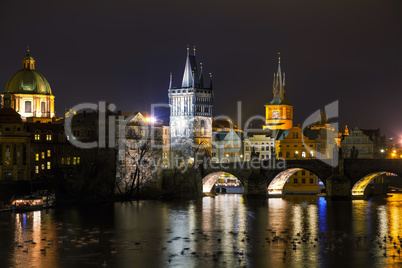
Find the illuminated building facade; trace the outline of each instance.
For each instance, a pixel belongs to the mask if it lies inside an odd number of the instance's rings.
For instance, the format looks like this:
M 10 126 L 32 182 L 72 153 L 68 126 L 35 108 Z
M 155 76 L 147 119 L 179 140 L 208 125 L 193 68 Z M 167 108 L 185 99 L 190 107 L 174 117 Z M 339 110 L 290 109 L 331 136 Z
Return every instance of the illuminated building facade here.
M 182 82 L 181 88 L 172 88 L 172 76 L 170 76 L 169 90 L 170 120 L 170 135 L 171 157 L 181 157 L 182 160 L 178 162 L 193 160 L 195 153 L 203 153 L 211 154 L 212 142 L 212 115 L 214 92 L 211 81 L 209 87 L 204 87 L 204 82 L 202 64 L 198 70 L 195 55 L 195 50 L 191 56 L 187 47 L 187 57 Z
M 345 158 L 353 158 L 353 150 L 357 150 L 357 158 L 372 159 L 374 158 L 374 146 L 373 141 L 370 140 L 369 136 L 365 135 L 362 130 L 356 127 L 348 133 L 350 135 L 345 135 L 341 141 L 342 157 Z
M 221 132 L 213 134 L 213 142 L 212 157 L 211 161 L 218 163 L 223 162 L 227 163 L 230 162 L 238 162 L 243 159 L 242 148 L 242 143 L 241 138 L 238 133 L 237 133 L 232 129 L 227 132 Z
M 275 143 L 273 138 L 271 137 L 271 133 L 266 131 L 262 131 L 259 133 L 254 133 L 248 136 L 250 137 L 246 139 L 244 139 L 244 153 L 245 161 L 250 161 L 252 152 L 256 154 L 260 160 L 264 160 L 271 159 L 273 151 L 274 143 Z
M 1 148 L 0 173 L 0 180 L 4 181 L 23 180 L 28 180 L 30 177 L 30 141 L 29 134 L 26 130 L 21 118 L 19 114 L 6 103 L 4 108 L 0 108 L 0 144 Z M 9 101 L 6 97 L 5 103 Z
M 15 73 L 8 81 L 6 85 L 5 91 L 2 95 L 4 106 L 4 94 L 9 93 L 11 97 L 11 108 L 12 108 L 19 113 L 24 121 L 29 118 L 36 122 L 37 121 L 45 122 L 48 121 L 52 121 L 52 118 L 55 117 L 54 102 L 54 97 L 52 94 L 50 86 L 48 82 L 44 76 L 35 70 L 35 60 L 29 53 L 29 48 L 27 54 L 22 61 L 22 69 Z

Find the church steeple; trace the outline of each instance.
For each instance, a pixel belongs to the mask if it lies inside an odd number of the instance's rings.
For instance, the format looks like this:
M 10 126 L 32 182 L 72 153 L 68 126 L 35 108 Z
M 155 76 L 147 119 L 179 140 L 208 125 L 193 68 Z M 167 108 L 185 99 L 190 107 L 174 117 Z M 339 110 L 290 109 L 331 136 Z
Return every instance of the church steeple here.
M 274 76 L 273 87 L 273 98 L 271 102 L 269 104 L 275 105 L 276 104 L 286 104 L 290 105 L 288 101 L 286 100 L 285 93 L 286 92 L 285 87 L 286 84 L 285 79 L 285 73 L 282 73 L 281 68 L 281 60 L 280 53 L 278 53 L 278 67 L 277 72 Z
M 22 68 L 25 69 L 31 70 L 35 70 L 35 60 L 31 57 L 29 53 L 30 51 L 29 46 L 27 46 L 27 53 L 25 57 L 23 58 L 22 63 Z
M 266 124 L 265 128 L 276 130 L 280 129 L 285 130 L 292 128 L 293 122 L 293 107 L 287 100 L 285 96 L 286 89 L 285 91 L 286 84 L 285 77 L 285 73 L 282 72 L 281 65 L 281 60 L 280 53 L 278 53 L 278 66 L 277 71 L 274 75 L 273 80 L 273 99 L 269 103 L 265 105 L 266 109 Z

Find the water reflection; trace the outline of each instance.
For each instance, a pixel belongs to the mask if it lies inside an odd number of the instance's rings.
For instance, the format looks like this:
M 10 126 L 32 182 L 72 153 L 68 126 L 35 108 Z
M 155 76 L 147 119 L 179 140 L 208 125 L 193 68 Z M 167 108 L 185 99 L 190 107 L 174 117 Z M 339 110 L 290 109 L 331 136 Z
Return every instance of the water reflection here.
M 24 213 L 0 213 L 0 264 L 5 267 L 110 267 L 158 267 L 162 266 L 181 267 L 239 266 L 260 267 L 284 267 L 291 266 L 322 267 L 331 265 L 364 267 L 397 266 L 402 264 L 400 255 L 402 235 L 400 230 L 402 195 L 396 194 L 388 198 L 379 197 L 368 200 L 357 200 L 346 202 L 330 202 L 321 197 L 300 196 L 263 200 L 245 200 L 239 195 L 220 195 L 216 197 L 206 197 L 199 200 L 175 202 L 146 201 L 90 207 L 70 208 Z

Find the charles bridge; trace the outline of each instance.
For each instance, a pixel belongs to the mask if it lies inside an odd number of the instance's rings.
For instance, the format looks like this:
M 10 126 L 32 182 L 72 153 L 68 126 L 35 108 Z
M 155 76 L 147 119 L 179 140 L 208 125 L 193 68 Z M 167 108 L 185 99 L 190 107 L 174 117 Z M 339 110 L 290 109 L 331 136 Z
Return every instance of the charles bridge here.
M 320 160 L 316 159 L 284 160 L 284 165 L 271 165 L 265 161 L 261 162 L 257 159 L 252 159 L 256 161 L 251 165 L 246 162 L 225 163 L 225 165 L 199 165 L 196 171 L 196 179 L 198 182 L 198 188 L 203 190 L 205 194 L 212 190 L 215 183 L 223 173 L 227 173 L 232 174 L 240 180 L 244 187 L 244 196 L 249 197 L 257 196 L 266 197 L 275 197 L 282 196 L 282 190 L 289 177 L 299 170 L 306 170 L 315 174 L 325 184 L 327 197 L 331 199 L 350 199 L 353 195 L 362 196 L 368 184 L 373 181 L 380 190 L 376 194 L 386 194 L 386 182 L 384 176 L 387 173 L 402 175 L 402 159 L 340 159 L 338 165 L 334 167 Z

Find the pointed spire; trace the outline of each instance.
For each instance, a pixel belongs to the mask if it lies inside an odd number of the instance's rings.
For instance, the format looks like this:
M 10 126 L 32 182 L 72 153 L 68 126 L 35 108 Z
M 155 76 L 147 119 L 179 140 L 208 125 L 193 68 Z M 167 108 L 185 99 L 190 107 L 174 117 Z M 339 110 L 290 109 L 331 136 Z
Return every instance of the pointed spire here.
M 169 85 L 169 89 L 172 89 L 172 72 L 170 72 L 170 78 Z
M 285 88 L 286 84 L 285 73 L 282 73 L 281 68 L 281 59 L 280 52 L 278 52 L 278 67 L 276 75 L 274 72 L 273 91 L 273 100 L 269 103 L 273 105 L 282 104 L 289 104 L 285 96 L 286 90 Z
M 286 88 L 285 75 L 285 71 L 283 74 L 283 83 L 282 81 L 283 87 L 283 91 L 285 95 L 286 92 Z
M 193 73 L 191 66 L 189 49 L 189 45 L 187 45 L 187 57 L 184 71 L 182 83 L 182 88 L 188 88 L 192 86 L 193 84 L 193 77 L 192 73 Z
M 199 78 L 200 84 L 200 88 L 203 88 L 204 87 L 203 82 L 203 66 L 201 62 L 200 64 L 200 74 Z
M 183 77 L 182 84 L 182 88 L 191 88 L 189 87 L 197 88 L 200 86 L 199 77 L 199 73 L 198 75 L 196 60 L 194 55 L 190 55 L 189 50 L 189 46 L 187 46 L 187 56 Z M 195 46 L 194 48 L 194 53 L 195 51 Z
M 212 78 L 212 73 L 209 73 L 210 79 L 210 89 L 212 90 L 213 89 Z

